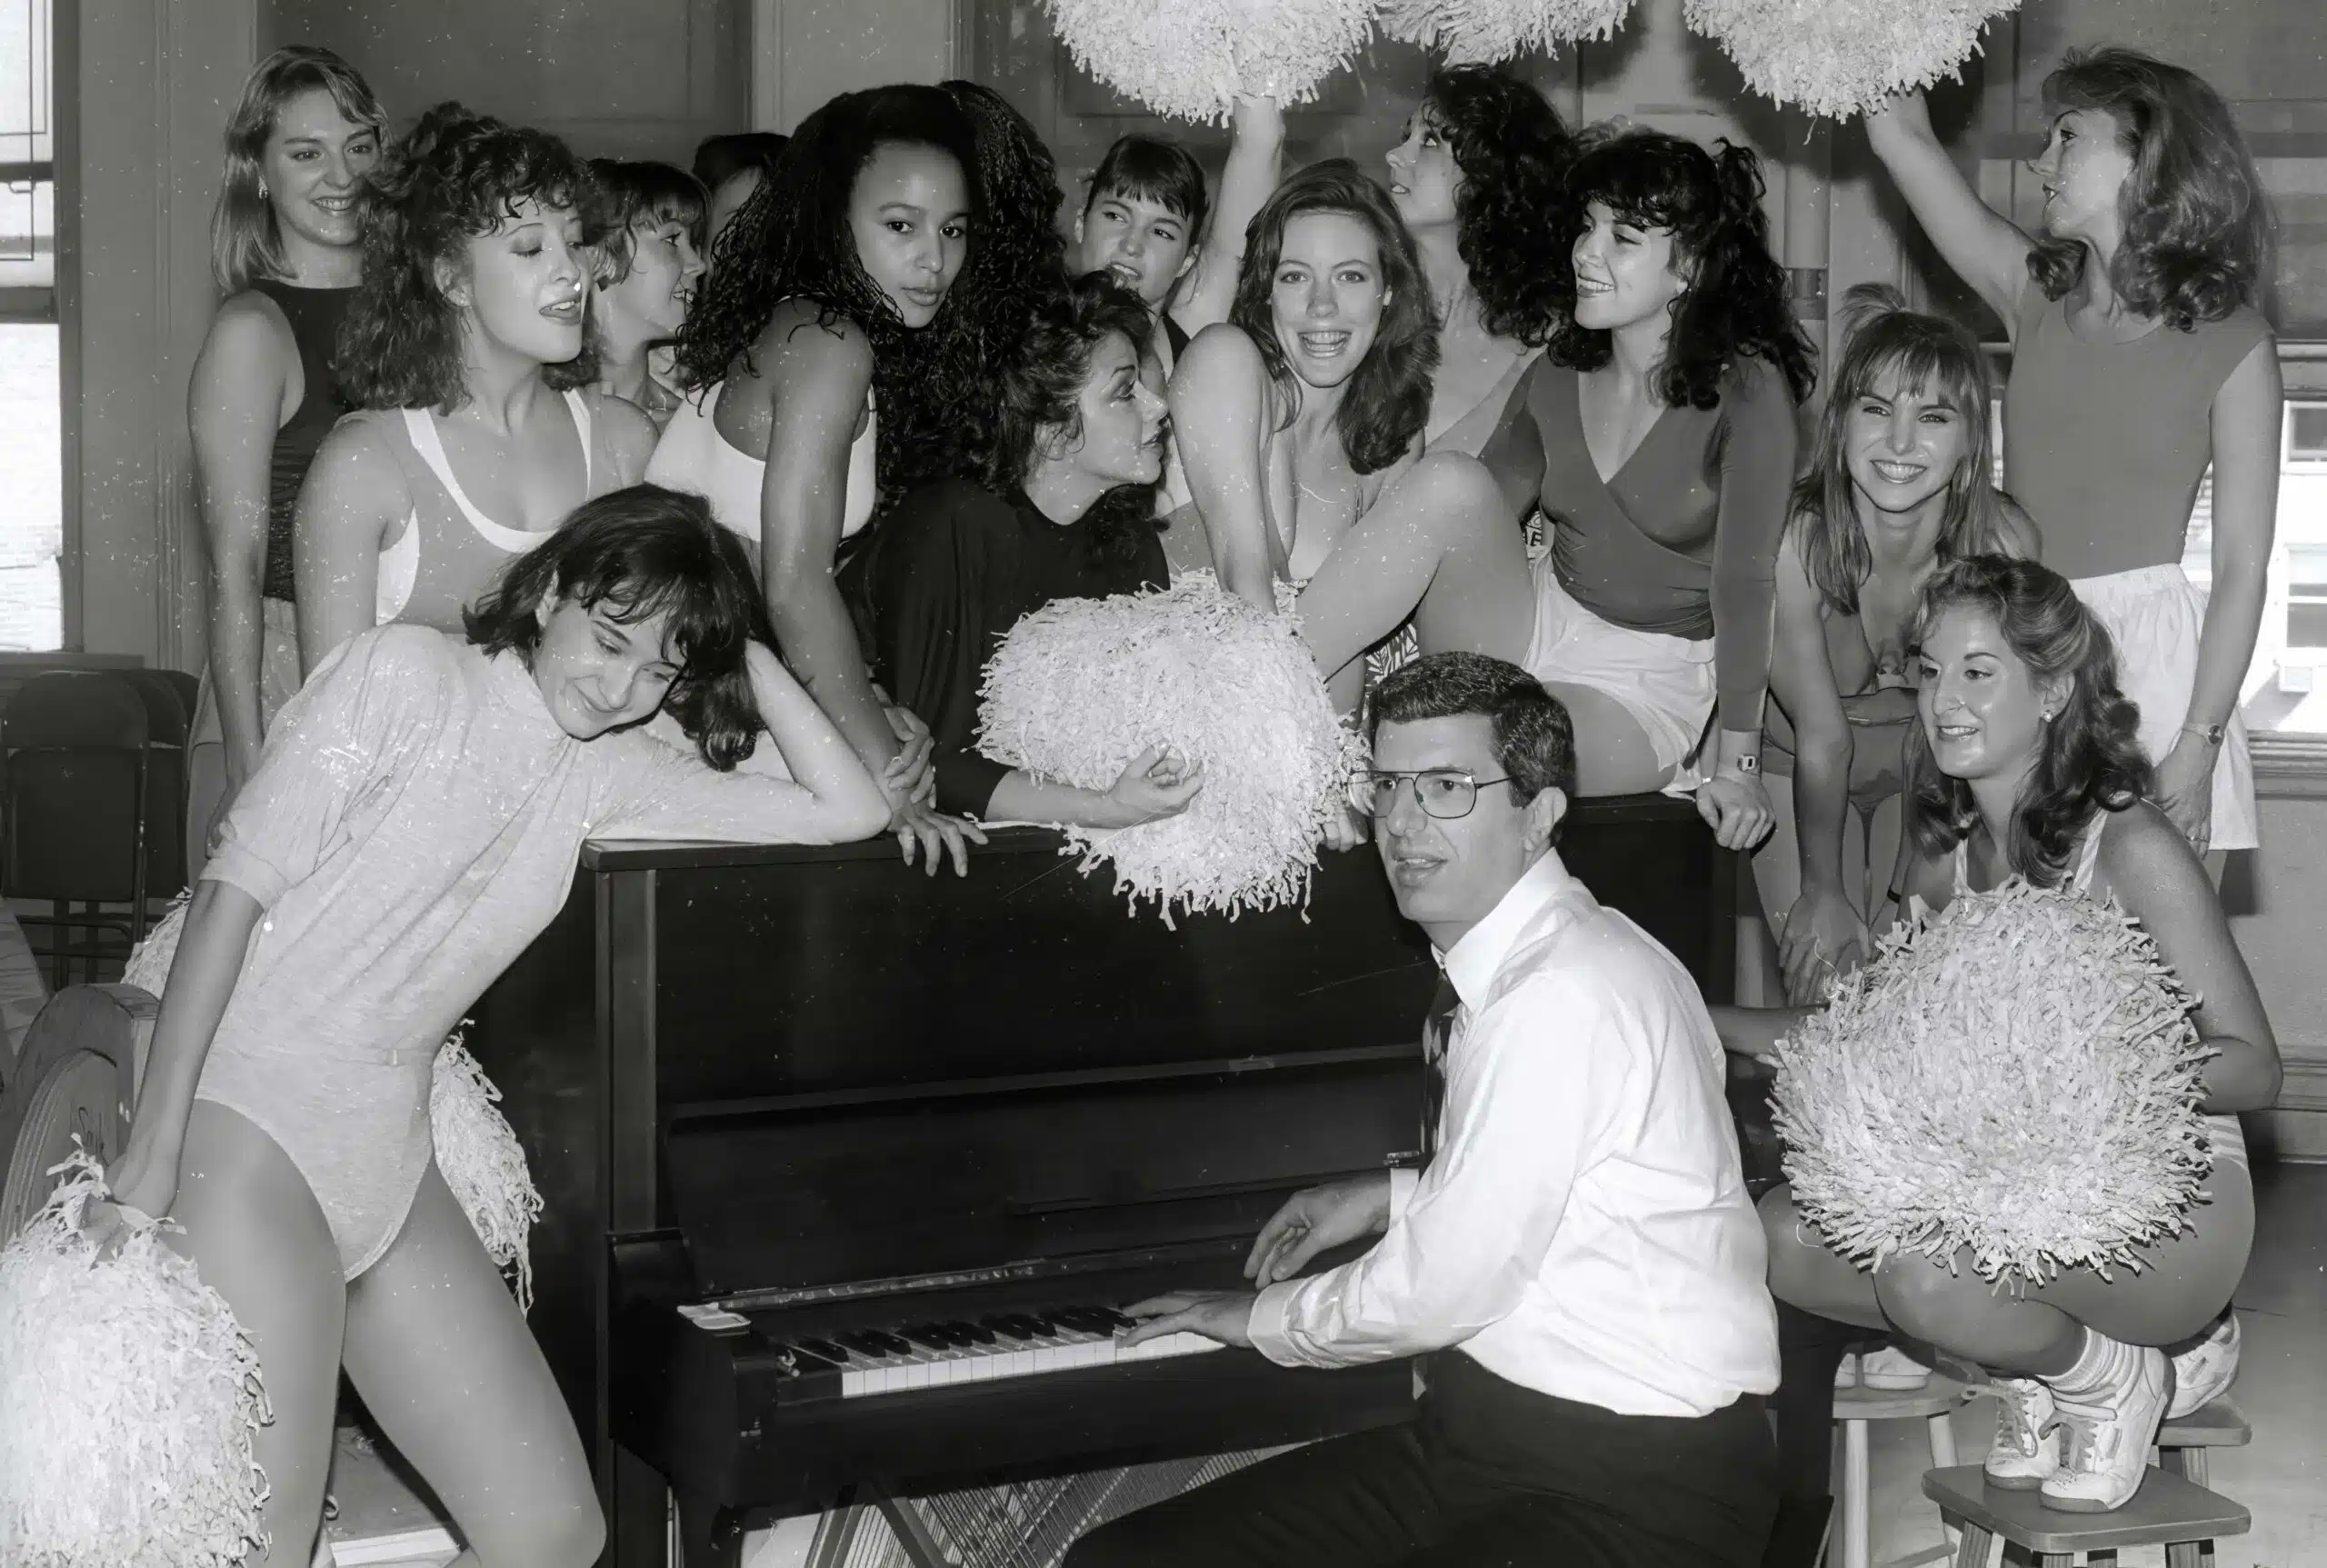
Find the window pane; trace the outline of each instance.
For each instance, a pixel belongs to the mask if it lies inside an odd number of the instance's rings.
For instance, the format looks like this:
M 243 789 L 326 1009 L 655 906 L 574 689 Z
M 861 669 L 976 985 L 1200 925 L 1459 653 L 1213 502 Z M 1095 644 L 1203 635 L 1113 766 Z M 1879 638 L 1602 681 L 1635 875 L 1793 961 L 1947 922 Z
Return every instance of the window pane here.
M 0 651 L 52 651 L 61 646 L 61 474 L 57 327 L 52 324 L 0 322 L 0 494 L 6 497 L 0 504 Z

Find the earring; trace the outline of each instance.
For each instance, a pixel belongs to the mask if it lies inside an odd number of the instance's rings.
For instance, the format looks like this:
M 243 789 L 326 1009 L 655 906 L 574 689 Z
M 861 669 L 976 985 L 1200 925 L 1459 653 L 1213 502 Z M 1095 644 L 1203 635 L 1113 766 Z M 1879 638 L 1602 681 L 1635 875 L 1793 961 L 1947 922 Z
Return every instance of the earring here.
M 258 185 L 257 191 L 262 200 L 269 199 L 270 195 L 269 188 L 265 181 L 261 180 Z

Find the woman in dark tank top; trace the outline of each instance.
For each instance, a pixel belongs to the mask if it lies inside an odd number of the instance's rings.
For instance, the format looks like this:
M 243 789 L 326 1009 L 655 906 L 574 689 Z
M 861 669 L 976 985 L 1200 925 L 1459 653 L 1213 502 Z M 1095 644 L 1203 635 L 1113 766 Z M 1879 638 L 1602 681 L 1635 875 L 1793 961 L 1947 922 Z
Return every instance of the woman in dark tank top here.
M 361 75 L 329 50 L 294 45 L 267 56 L 250 75 L 225 132 L 225 167 L 212 224 L 213 269 L 224 298 L 193 371 L 187 399 L 200 512 L 210 564 L 206 669 L 188 756 L 190 878 L 205 860 L 212 828 L 256 763 L 267 723 L 299 684 L 290 529 L 297 493 L 322 439 L 346 408 L 330 367 L 340 319 L 359 279 L 358 202 L 384 138 L 385 112 Z

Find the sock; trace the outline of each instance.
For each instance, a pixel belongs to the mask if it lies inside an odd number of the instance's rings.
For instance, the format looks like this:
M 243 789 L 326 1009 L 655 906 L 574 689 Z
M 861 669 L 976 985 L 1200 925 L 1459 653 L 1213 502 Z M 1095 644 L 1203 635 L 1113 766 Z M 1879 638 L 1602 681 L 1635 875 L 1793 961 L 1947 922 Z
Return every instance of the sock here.
M 2074 1396 L 2102 1391 L 2122 1377 L 2120 1351 L 2128 1348 L 2086 1326 L 2082 1331 L 2084 1336 L 2082 1348 L 2074 1363 L 2067 1371 L 2047 1380 L 2057 1395 Z

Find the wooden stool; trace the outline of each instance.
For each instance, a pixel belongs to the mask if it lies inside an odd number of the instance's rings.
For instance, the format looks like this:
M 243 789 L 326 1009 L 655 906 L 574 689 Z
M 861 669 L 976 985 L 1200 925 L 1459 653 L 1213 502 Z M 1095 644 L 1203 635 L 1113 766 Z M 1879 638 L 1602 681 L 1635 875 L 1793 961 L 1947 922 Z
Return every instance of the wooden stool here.
M 1920 1418 L 1927 1422 L 1933 1464 L 1942 1469 L 1955 1464 L 1956 1453 L 1951 1414 L 1964 1402 L 1966 1392 L 1962 1384 L 1934 1374 L 1921 1390 L 1887 1390 L 1856 1386 L 1835 1390 L 1833 1418 L 1842 1427 L 1843 1457 L 1840 1517 L 1834 1535 L 1830 1538 L 1829 1559 L 1842 1568 L 1871 1568 L 1869 1423 L 1875 1421 Z M 1905 1568 L 1947 1555 L 1951 1546 L 1944 1542 L 1886 1564 L 1884 1568 Z
M 2181 1420 L 2168 1420 L 2162 1424 L 2156 1444 L 2162 1467 L 2203 1487 L 2210 1483 L 2207 1451 L 2212 1448 L 2245 1446 L 2252 1442 L 2252 1428 L 2237 1407 L 2226 1398 L 2222 1397 Z
M 1983 1568 L 1991 1539 L 2002 1537 L 2006 1564 L 2035 1564 L 2037 1568 L 2074 1568 L 2076 1554 L 2084 1552 L 2093 1568 L 2111 1568 L 2121 1547 L 2163 1543 L 2167 1568 L 2200 1568 L 2213 1538 L 2246 1533 L 2251 1527 L 2251 1513 L 2226 1498 L 2164 1470 L 2151 1467 L 2134 1498 L 2122 1508 L 2104 1513 L 2081 1514 L 2046 1508 L 2037 1491 L 2012 1491 L 1988 1486 L 1980 1465 L 1928 1471 L 1923 1479 L 1923 1493 L 1939 1505 L 1943 1521 L 1962 1530 L 1955 1568 Z

